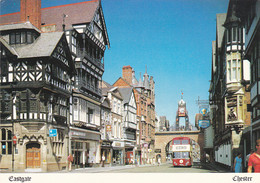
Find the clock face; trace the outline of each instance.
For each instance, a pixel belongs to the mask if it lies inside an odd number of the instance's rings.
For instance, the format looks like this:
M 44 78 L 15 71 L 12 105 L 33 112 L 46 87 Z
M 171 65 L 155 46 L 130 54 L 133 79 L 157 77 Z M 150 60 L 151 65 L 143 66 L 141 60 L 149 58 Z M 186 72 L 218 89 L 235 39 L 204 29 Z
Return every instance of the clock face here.
M 185 112 L 184 108 L 180 108 L 180 112 L 183 113 Z

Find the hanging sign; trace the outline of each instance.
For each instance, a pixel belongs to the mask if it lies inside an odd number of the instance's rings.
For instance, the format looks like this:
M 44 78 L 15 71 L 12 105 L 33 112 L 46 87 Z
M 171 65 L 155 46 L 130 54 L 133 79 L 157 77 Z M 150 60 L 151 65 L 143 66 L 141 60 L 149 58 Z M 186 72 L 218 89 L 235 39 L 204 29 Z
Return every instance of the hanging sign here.
M 208 128 L 210 125 L 210 120 L 199 120 L 199 127 L 202 128 Z

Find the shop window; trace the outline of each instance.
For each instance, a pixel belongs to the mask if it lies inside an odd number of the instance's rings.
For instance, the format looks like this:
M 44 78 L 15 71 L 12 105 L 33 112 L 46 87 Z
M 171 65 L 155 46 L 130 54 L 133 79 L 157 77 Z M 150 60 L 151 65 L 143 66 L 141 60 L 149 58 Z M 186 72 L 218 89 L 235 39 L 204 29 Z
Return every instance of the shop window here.
M 56 137 L 52 137 L 53 139 L 52 145 L 53 151 L 53 153 L 57 156 L 62 156 L 64 144 L 64 136 L 62 132 L 62 130 L 61 132 L 58 128 L 57 136 Z

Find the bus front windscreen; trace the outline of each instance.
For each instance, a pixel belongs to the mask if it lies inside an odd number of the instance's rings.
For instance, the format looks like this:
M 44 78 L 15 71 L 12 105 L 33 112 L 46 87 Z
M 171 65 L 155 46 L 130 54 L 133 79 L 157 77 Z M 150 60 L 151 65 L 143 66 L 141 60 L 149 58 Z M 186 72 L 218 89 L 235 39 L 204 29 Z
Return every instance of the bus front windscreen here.
M 184 159 L 191 158 L 189 156 L 189 152 L 173 152 L 173 158 L 176 159 Z

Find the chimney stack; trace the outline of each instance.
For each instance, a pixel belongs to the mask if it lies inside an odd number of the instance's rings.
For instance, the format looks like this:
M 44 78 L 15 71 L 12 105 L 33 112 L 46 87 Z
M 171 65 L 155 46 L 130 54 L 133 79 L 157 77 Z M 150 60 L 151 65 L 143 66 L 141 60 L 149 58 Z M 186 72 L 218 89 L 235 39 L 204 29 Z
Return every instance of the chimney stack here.
M 39 29 L 40 29 L 41 25 L 41 0 L 20 0 L 20 20 L 24 22 L 27 21 L 29 16 L 29 21 L 36 27 Z
M 132 68 L 129 64 L 129 66 L 123 66 L 122 71 L 122 75 L 123 79 L 125 79 L 131 86 L 132 84 Z

